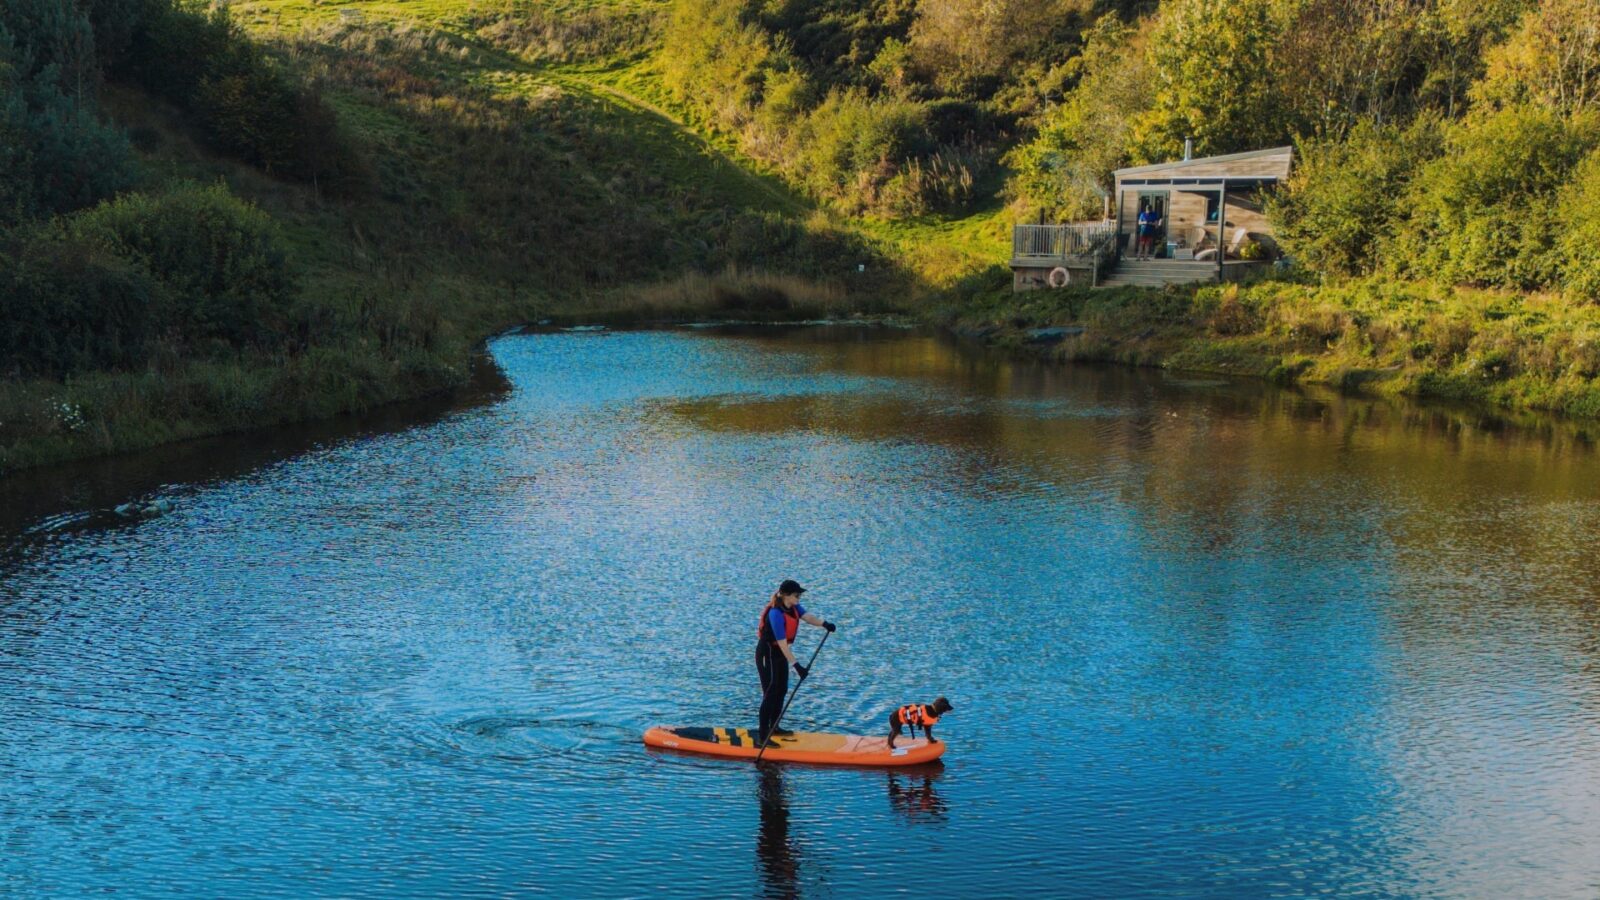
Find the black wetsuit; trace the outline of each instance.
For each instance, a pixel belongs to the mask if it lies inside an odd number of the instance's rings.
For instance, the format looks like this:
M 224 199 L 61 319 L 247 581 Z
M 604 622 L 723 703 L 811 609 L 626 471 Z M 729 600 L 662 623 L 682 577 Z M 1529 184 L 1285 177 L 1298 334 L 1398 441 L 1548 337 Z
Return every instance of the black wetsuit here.
M 762 613 L 756 653 L 756 665 L 763 693 L 759 716 L 759 736 L 767 736 L 770 729 L 778 725 L 789 683 L 789 666 L 786 656 L 776 646 L 777 635 L 776 626 L 785 629 L 783 637 L 792 643 L 805 609 L 797 604 L 786 614 L 782 608 L 770 605 Z
M 756 664 L 763 693 L 759 716 L 759 735 L 764 737 L 770 734 L 770 729 L 778 723 L 789 684 L 789 668 L 784 654 L 770 641 L 763 638 L 758 644 L 756 652 Z

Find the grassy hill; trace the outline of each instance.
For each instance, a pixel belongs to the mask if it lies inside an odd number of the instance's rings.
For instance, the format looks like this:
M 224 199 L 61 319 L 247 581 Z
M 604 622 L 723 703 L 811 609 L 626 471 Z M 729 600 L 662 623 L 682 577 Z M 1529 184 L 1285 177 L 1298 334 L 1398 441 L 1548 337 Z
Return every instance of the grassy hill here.
M 648 52 L 588 54 L 572 43 L 556 58 L 519 50 L 474 3 L 235 4 L 229 14 L 278 69 L 313 87 L 366 169 L 362 186 L 337 193 L 220 152 L 195 113 L 128 79 L 108 78 L 96 97 L 100 113 L 129 136 L 139 172 L 132 196 L 158 199 L 210 183 L 267 215 L 294 285 L 280 339 L 229 347 L 188 345 L 116 364 L 21 371 L 0 385 L 0 471 L 67 457 L 150 445 L 173 439 L 357 409 L 458 384 L 476 340 L 507 325 L 554 315 L 727 315 L 750 319 L 897 308 L 917 293 L 918 277 L 885 251 L 890 243 L 824 210 L 716 142 L 681 125 L 671 109 L 642 96 Z M 17 246 L 56 246 L 54 231 L 100 213 L 94 206 L 38 225 L 17 225 L 6 238 Z
M 507 325 L 540 318 L 787 317 L 898 309 L 1007 341 L 1037 325 L 1083 325 L 1085 335 L 1051 351 L 1060 355 L 1328 382 L 1347 388 L 1600 415 L 1600 250 L 1600 61 L 1585 50 L 1600 21 L 1587 0 L 1498 0 L 1484 7 L 1438 0 L 1380 9 L 1352 0 L 1249 0 L 1230 9 L 1194 0 L 824 0 L 814 3 L 737 0 L 236 0 L 224 9 L 186 0 L 9 0 L 0 20 L 0 470 L 354 410 L 461 384 L 475 342 Z M 1081 213 L 1113 166 L 1161 156 L 1192 133 L 1206 152 L 1295 140 L 1302 150 L 1294 186 L 1272 208 L 1301 267 L 1288 277 L 1248 287 L 1011 297 L 1004 267 L 1012 218 Z

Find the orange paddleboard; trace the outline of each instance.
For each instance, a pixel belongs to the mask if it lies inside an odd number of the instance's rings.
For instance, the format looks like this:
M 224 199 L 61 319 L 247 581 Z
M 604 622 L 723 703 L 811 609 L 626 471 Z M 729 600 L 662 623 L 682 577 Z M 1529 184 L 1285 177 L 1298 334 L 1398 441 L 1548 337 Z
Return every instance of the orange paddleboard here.
M 930 762 L 942 756 L 946 745 L 943 741 L 930 743 L 925 739 L 898 738 L 895 749 L 888 748 L 886 738 L 824 733 L 797 732 L 790 736 L 775 738 L 762 756 L 763 760 L 829 765 L 876 767 L 916 765 Z M 644 733 L 644 743 L 650 747 L 723 757 L 754 760 L 760 752 L 754 734 L 746 729 L 733 728 L 656 726 Z

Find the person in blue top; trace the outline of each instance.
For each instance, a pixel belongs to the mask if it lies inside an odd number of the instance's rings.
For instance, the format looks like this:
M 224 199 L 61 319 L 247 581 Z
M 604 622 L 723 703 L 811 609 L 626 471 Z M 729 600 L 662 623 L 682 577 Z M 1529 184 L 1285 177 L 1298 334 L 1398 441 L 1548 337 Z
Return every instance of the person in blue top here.
M 1154 254 L 1154 245 L 1160 223 L 1160 216 L 1152 204 L 1147 204 L 1141 209 L 1137 221 L 1137 231 L 1136 258 L 1151 258 Z
M 810 671 L 795 658 L 792 645 L 802 621 L 832 632 L 837 629 L 835 625 L 807 612 L 798 602 L 805 589 L 791 579 L 783 581 L 762 612 L 759 628 L 759 639 L 756 651 L 756 665 L 762 689 L 762 699 L 759 716 L 758 743 L 764 745 L 771 737 L 788 735 L 793 733 L 777 727 L 788 688 L 788 670 L 791 666 L 802 681 Z

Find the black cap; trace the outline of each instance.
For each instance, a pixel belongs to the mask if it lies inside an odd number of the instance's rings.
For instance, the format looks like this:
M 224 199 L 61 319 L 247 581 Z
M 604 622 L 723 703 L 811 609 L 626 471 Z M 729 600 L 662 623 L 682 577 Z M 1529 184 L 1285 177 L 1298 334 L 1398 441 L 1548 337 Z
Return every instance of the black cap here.
M 791 579 L 787 579 L 782 582 L 778 592 L 785 595 L 796 595 L 803 594 L 806 590 L 795 581 Z

